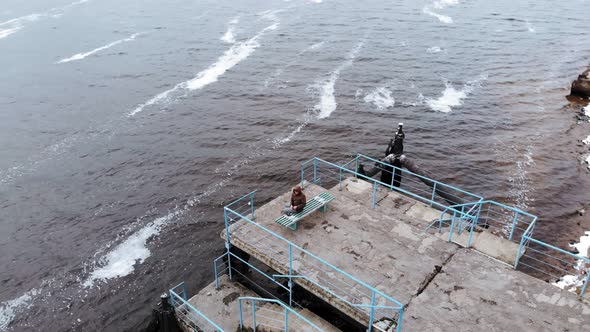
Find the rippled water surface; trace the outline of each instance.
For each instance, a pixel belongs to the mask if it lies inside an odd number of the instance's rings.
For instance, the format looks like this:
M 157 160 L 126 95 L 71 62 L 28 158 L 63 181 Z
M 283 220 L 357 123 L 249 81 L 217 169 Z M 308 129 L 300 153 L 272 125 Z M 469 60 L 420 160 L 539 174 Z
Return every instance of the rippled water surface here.
M 446 182 L 541 215 L 538 237 L 557 243 L 575 240 L 585 229 L 565 217 L 588 202 L 589 174 L 576 150 L 581 138 L 574 135 L 575 118 L 565 98 L 571 81 L 589 64 L 590 48 L 587 38 L 587 1 L 499 1 L 471 0 L 367 1 L 303 0 L 281 1 L 155 1 L 73 0 L 28 1 L 4 0 L 0 9 L 0 310 L 0 331 L 135 330 L 142 326 L 162 291 L 185 279 L 193 292 L 212 281 L 211 260 L 222 252 L 222 242 L 218 236 L 223 220 L 221 207 L 231 199 L 257 188 L 260 204 L 296 182 L 300 162 L 315 156 L 340 163 L 358 152 L 379 156 L 398 122 L 404 122 L 406 133 L 405 153 Z

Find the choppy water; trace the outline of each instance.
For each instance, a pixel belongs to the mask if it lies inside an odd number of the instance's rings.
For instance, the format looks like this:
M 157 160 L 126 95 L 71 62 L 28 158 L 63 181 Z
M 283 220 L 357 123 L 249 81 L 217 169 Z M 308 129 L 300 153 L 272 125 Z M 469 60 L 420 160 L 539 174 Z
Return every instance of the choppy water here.
M 587 41 L 587 1 L 491 1 L 477 0 L 366 1 L 304 0 L 280 1 L 146 1 L 80 0 L 22 1 L 6 0 L 0 11 L 0 331 L 133 330 L 141 326 L 162 291 L 185 279 L 193 292 L 212 280 L 211 259 L 221 253 L 222 205 L 232 198 L 258 187 L 258 202 L 264 202 L 296 180 L 300 161 L 316 156 L 340 162 L 357 152 L 379 155 L 398 122 L 406 123 L 406 152 L 444 181 L 539 214 L 543 218 L 538 235 L 556 244 L 582 237 L 585 225 L 575 225 L 563 217 L 588 203 L 589 175 L 578 152 L 581 138 L 574 135 L 575 119 L 566 99 L 570 82 L 588 65 L 590 46 Z

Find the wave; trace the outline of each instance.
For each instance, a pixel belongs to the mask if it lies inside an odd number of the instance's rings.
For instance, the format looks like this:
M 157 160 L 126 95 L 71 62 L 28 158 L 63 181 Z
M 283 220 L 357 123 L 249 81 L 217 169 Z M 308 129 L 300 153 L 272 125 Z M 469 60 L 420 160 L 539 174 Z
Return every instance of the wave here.
M 385 87 L 379 87 L 372 92 L 368 94 L 364 97 L 364 102 L 375 105 L 378 109 L 382 110 L 388 108 L 393 108 L 395 104 L 395 99 L 391 96 L 392 92 Z
M 146 102 L 138 106 L 127 115 L 131 117 L 139 113 L 149 106 L 160 104 L 161 102 L 169 100 L 171 95 L 177 91 L 182 90 L 198 90 L 208 85 L 217 81 L 217 79 L 227 71 L 252 54 L 260 45 L 258 41 L 263 35 L 269 31 L 274 30 L 278 28 L 278 21 L 263 29 L 252 38 L 243 42 L 236 43 L 229 49 L 214 63 L 206 69 L 198 73 L 194 78 L 178 84 L 170 89 L 158 94 Z
M 63 6 L 50 9 L 48 11 L 40 13 L 35 13 L 11 19 L 0 23 L 0 39 L 3 39 L 25 27 L 27 23 L 35 22 L 41 19 L 50 17 L 55 18 L 60 17 L 70 8 L 87 2 L 91 0 L 79 0 Z
M 471 91 L 471 87 L 467 86 L 460 90 L 456 90 L 450 83 L 446 83 L 446 87 L 442 94 L 440 98 L 434 99 L 430 99 L 426 100 L 427 105 L 433 110 L 445 113 L 451 112 L 453 107 L 461 106 L 463 103 L 463 99 L 465 99 Z
M 182 213 L 178 210 L 165 216 L 156 219 L 128 237 L 128 238 L 99 260 L 100 267 L 93 270 L 90 275 L 81 285 L 85 287 L 92 287 L 97 280 L 105 281 L 109 279 L 122 277 L 130 274 L 134 271 L 136 264 L 141 264 L 152 254 L 147 246 L 148 240 L 160 233 L 164 227 L 170 223 L 174 218 Z
M 589 104 L 583 108 L 582 107 L 582 111 L 583 111 L 585 116 L 590 117 L 590 104 Z
M 301 56 L 310 51 L 319 49 L 326 43 L 323 41 L 311 45 L 298 53 L 293 59 L 282 67 L 278 68 L 266 79 L 264 83 L 264 88 L 268 88 L 285 70 L 293 65 L 298 61 Z
M 332 72 L 327 80 L 317 85 L 320 92 L 320 101 L 314 106 L 314 110 L 316 111 L 318 119 L 323 119 L 328 117 L 336 110 L 337 106 L 334 93 L 335 93 L 335 84 L 340 75 L 341 71 L 351 66 L 364 44 L 364 41 L 360 41 L 349 53 L 345 61 Z
M 531 23 L 527 20 L 526 22 L 527 30 L 532 33 L 535 33 L 536 31 L 536 30 L 532 23 Z
M 235 38 L 234 33 L 235 26 L 239 23 L 239 16 L 237 16 L 229 22 L 227 31 L 226 32 L 220 39 L 224 42 L 232 44 L 236 42 Z
M 443 9 L 447 7 L 452 6 L 459 4 L 459 0 L 435 0 L 433 4 L 435 8 L 439 9 Z
M 482 81 L 487 79 L 487 74 L 483 74 L 476 80 L 467 82 L 461 90 L 456 90 L 450 82 L 445 83 L 445 87 L 446 86 L 440 97 L 436 99 L 426 99 L 425 102 L 432 110 L 440 112 L 447 113 L 451 112 L 453 108 L 463 105 L 463 100 L 469 96 L 469 95 L 475 88 L 480 86 Z
M 583 143 L 587 145 L 590 144 L 590 135 L 584 140 L 582 140 Z
M 425 51 L 428 53 L 438 53 L 442 51 L 442 49 L 441 48 L 437 46 L 434 46 L 429 48 Z
M 449 16 L 444 15 L 431 11 L 429 7 L 427 6 L 426 5 L 423 9 L 423 13 L 437 18 L 441 22 L 447 24 L 453 24 L 453 19 Z
M 18 311 L 25 309 L 31 306 L 31 303 L 35 296 L 37 296 L 39 292 L 37 289 L 33 289 L 18 297 L 18 298 L 7 301 L 0 304 L 0 331 L 6 331 L 9 325 L 12 321 Z
M 131 41 L 135 40 L 135 38 L 144 33 L 135 33 L 129 37 L 115 41 L 106 45 L 100 47 L 85 53 L 78 53 L 74 55 L 69 58 L 63 59 L 57 62 L 56 63 L 56 64 L 60 64 L 69 62 L 83 59 L 89 56 L 99 52 L 105 50 L 122 43 Z

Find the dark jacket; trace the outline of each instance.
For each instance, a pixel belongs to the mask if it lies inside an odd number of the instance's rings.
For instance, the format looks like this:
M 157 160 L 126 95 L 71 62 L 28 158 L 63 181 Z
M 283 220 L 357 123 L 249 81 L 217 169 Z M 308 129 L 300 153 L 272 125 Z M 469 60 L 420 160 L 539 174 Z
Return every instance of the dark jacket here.
M 303 195 L 302 189 L 298 186 L 294 189 L 299 189 L 299 194 L 297 195 L 294 193 L 292 193 L 291 200 L 291 205 L 295 207 L 295 211 L 299 213 L 303 210 L 306 204 L 306 197 L 304 193 Z

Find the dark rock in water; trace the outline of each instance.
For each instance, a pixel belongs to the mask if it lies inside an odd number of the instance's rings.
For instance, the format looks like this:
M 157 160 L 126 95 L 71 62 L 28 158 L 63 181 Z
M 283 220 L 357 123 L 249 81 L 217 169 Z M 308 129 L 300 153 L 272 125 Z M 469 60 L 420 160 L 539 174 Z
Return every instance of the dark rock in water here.
M 590 69 L 588 69 L 578 76 L 578 77 L 572 84 L 571 91 L 571 95 L 587 98 L 590 98 Z

